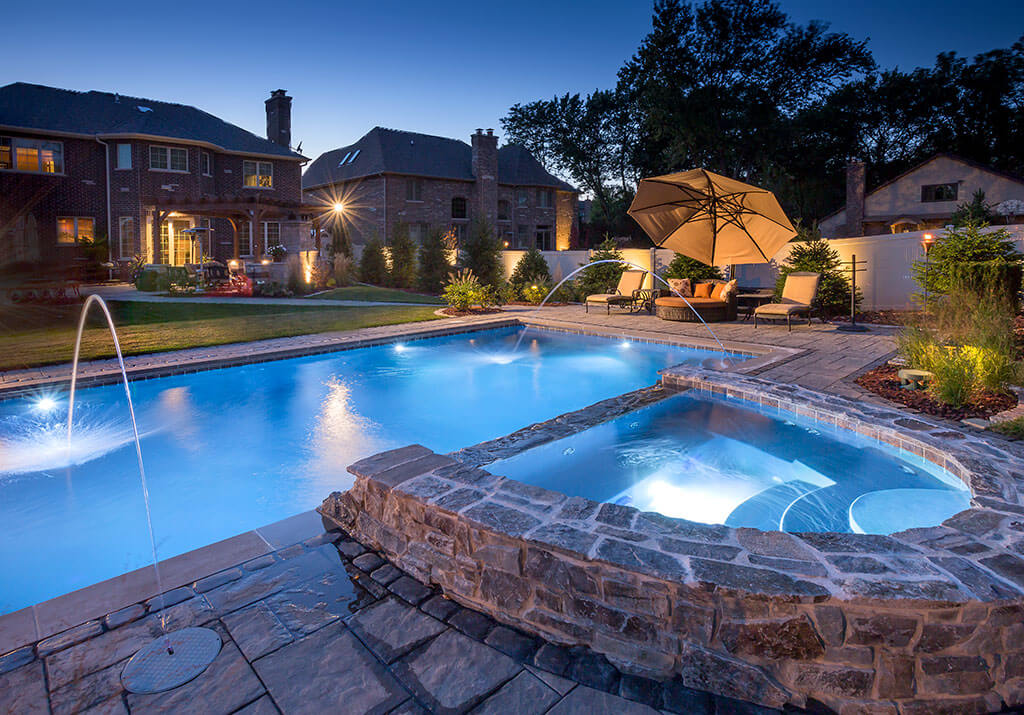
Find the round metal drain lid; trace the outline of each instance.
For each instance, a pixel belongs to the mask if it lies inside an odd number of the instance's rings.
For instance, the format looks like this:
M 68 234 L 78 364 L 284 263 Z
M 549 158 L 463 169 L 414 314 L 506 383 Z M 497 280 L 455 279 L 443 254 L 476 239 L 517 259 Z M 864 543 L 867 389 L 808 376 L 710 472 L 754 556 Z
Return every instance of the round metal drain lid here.
M 120 677 L 126 690 L 133 693 L 158 693 L 175 688 L 193 679 L 203 672 L 217 656 L 221 648 L 221 637 L 214 631 L 207 628 L 189 627 L 159 637 L 141 649 L 128 661 Z M 168 654 L 168 641 L 173 652 Z

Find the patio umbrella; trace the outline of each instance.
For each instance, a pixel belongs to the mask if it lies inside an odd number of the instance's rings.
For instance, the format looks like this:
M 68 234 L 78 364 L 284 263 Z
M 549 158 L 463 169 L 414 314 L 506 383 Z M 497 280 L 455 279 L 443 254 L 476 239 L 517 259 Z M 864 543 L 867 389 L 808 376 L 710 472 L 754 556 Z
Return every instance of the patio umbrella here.
M 769 191 L 701 169 L 642 179 L 628 212 L 635 219 L 657 246 L 671 249 L 710 265 L 766 263 L 797 233 L 773 194 Z

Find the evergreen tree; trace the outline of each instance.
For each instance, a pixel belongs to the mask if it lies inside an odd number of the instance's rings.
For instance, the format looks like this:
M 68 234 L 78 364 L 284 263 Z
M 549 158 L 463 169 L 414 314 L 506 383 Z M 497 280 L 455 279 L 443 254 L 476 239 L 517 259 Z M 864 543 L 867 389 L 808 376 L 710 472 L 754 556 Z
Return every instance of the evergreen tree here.
M 540 284 L 546 284 L 551 281 L 548 264 L 539 250 L 535 248 L 531 248 L 523 255 L 517 263 L 510 278 L 510 283 L 519 290 L 527 285 Z
M 416 259 L 417 247 L 409 235 L 408 225 L 400 221 L 393 229 L 389 245 L 391 256 L 390 282 L 393 287 L 404 289 L 411 289 L 416 286 L 417 278 L 417 270 Z
M 821 275 L 814 307 L 825 317 L 849 312 L 851 286 L 838 251 L 831 247 L 827 240 L 821 238 L 816 229 L 810 229 L 811 237 L 808 241 L 795 242 L 788 257 L 780 268 L 780 274 L 776 286 L 776 300 L 781 299 L 786 276 L 794 272 L 813 272 Z M 858 290 L 857 303 L 859 305 L 861 298 Z
M 433 229 L 428 234 L 419 252 L 419 289 L 425 293 L 436 294 L 440 293 L 453 267 L 449 264 L 448 255 L 449 251 L 445 243 L 445 232 L 440 229 Z
M 470 269 L 482 285 L 486 286 L 497 287 L 503 283 L 504 277 L 503 263 L 501 257 L 502 248 L 500 243 L 494 236 L 492 228 L 484 219 L 476 219 L 470 229 L 468 238 L 460 247 L 460 267 Z
M 332 223 L 330 231 L 331 235 L 331 252 L 333 256 L 344 255 L 350 258 L 354 257 L 350 238 L 347 230 L 341 217 L 336 217 Z
M 374 237 L 369 240 L 364 247 L 359 266 L 359 275 L 361 282 L 379 286 L 386 284 L 388 277 L 387 263 L 383 251 L 383 246 L 379 238 Z
M 663 278 L 688 278 L 692 280 L 713 279 L 722 279 L 723 277 L 718 267 L 709 265 L 683 254 L 677 253 L 664 272 Z
M 985 192 L 979 188 L 973 195 L 970 202 L 964 202 L 958 205 L 951 218 L 952 224 L 960 229 L 970 225 L 986 226 L 992 223 L 993 217 L 991 206 L 985 201 Z
M 613 292 L 616 288 L 622 273 L 630 267 L 623 263 L 604 263 L 589 267 L 578 274 L 579 292 L 584 296 L 588 295 Z M 623 257 L 614 240 L 607 236 L 590 257 L 590 263 L 594 263 L 604 260 L 615 260 L 622 261 Z

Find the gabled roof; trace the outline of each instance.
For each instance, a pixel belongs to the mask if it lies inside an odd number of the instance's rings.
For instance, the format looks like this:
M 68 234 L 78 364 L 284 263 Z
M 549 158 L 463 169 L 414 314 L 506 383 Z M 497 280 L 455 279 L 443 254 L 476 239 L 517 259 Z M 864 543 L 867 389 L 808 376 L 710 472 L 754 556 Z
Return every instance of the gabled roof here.
M 880 184 L 871 190 L 865 193 L 865 200 L 872 195 L 892 184 L 897 182 L 934 161 L 943 158 L 962 163 L 966 165 L 1018 183 L 1024 184 L 1024 178 L 1004 172 L 953 153 L 940 152 L 906 170 L 895 177 Z M 824 217 L 820 221 L 824 221 L 833 217 L 845 210 L 845 205 Z
M 310 164 L 303 176 L 303 189 L 309 189 L 389 173 L 434 178 L 473 181 L 471 146 L 463 141 L 437 136 L 380 127 L 375 127 L 353 144 L 324 153 Z M 566 191 L 577 191 L 574 187 L 548 173 L 529 151 L 519 145 L 502 146 L 498 151 L 498 183 L 509 185 L 547 186 Z
M 34 131 L 103 137 L 132 136 L 147 136 L 209 145 L 225 152 L 277 157 L 301 160 L 306 157 L 191 106 L 97 91 L 82 92 L 20 82 L 0 87 L 0 126 Z

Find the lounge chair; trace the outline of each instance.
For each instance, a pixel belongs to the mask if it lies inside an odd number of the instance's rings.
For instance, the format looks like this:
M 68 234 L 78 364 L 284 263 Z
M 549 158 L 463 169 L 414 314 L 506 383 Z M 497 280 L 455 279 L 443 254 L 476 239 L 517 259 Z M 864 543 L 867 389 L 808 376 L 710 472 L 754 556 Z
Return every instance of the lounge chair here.
M 754 312 L 754 327 L 756 328 L 758 319 L 786 319 L 788 330 L 792 330 L 792 316 L 797 315 L 806 315 L 808 326 L 811 322 L 811 312 L 821 278 L 821 273 L 801 272 L 795 272 L 787 275 L 784 285 L 780 303 L 770 303 L 757 307 Z
M 621 274 L 615 293 L 595 294 L 587 296 L 585 302 L 585 309 L 588 313 L 590 303 L 605 305 L 609 314 L 612 305 L 633 307 L 639 297 L 646 275 L 646 271 L 634 270 L 627 270 Z

